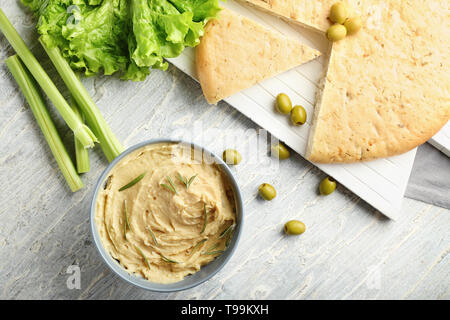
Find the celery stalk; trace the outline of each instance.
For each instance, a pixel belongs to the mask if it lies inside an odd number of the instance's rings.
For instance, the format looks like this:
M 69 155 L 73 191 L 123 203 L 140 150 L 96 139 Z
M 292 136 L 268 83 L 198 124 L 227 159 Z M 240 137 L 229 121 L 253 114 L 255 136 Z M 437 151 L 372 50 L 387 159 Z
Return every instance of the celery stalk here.
M 76 165 L 78 173 L 84 173 L 89 172 L 90 168 L 89 160 L 89 156 L 88 149 L 84 148 L 80 142 L 75 136 L 74 138 L 75 151 L 76 161 Z M 84 122 L 84 116 L 80 113 L 79 108 L 76 102 L 72 96 L 72 108 L 73 110 L 80 119 Z
M 65 148 L 53 122 L 50 117 L 49 113 L 37 88 L 36 82 L 29 73 L 16 54 L 6 59 L 6 64 L 22 91 L 44 135 L 60 169 L 62 172 L 70 188 L 74 192 L 82 188 L 83 184 Z
M 39 40 L 64 82 L 75 99 L 81 111 L 85 117 L 86 122 L 92 130 L 98 139 L 101 147 L 105 155 L 110 162 L 120 154 L 124 149 L 122 145 L 113 133 L 98 108 L 81 82 L 64 57 L 62 56 L 58 47 L 49 48 L 40 38 Z
M 80 120 L 75 114 L 67 102 L 58 90 L 52 81 L 31 52 L 28 48 L 23 40 L 0 8 L 0 29 L 16 52 L 22 61 L 46 94 L 56 107 L 67 124 L 84 147 L 92 147 L 97 140 L 95 136 L 89 128 L 84 124 Z

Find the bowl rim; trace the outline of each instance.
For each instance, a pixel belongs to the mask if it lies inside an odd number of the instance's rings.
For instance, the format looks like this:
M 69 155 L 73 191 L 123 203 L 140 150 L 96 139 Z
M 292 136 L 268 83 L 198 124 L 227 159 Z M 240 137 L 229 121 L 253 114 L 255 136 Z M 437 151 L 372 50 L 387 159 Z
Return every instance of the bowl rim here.
M 197 286 L 209 280 L 221 270 L 226 265 L 233 255 L 240 239 L 243 227 L 244 219 L 244 210 L 242 194 L 236 179 L 227 164 L 217 155 L 206 148 L 196 143 L 180 139 L 159 138 L 157 139 L 149 139 L 131 146 L 124 151 L 118 156 L 105 168 L 97 181 L 95 189 L 91 200 L 90 211 L 90 223 L 91 235 L 94 241 L 97 251 L 101 257 L 103 262 L 108 266 L 111 271 L 130 284 L 149 291 L 165 293 L 175 292 L 189 289 Z M 204 278 L 188 284 L 174 288 L 153 288 L 152 284 L 162 286 L 165 284 L 159 283 L 155 283 L 139 277 L 133 274 L 129 273 L 120 265 L 111 261 L 113 259 L 103 246 L 95 223 L 96 201 L 100 190 L 110 171 L 126 156 L 138 149 L 149 145 L 161 143 L 174 143 L 190 145 L 203 151 L 211 155 L 212 157 L 225 173 L 233 189 L 236 205 L 236 214 L 239 215 L 239 226 L 234 235 L 233 245 L 227 249 L 227 254 L 213 271 Z M 168 283 L 168 285 L 175 285 L 176 283 Z M 145 284 L 141 282 L 144 280 Z

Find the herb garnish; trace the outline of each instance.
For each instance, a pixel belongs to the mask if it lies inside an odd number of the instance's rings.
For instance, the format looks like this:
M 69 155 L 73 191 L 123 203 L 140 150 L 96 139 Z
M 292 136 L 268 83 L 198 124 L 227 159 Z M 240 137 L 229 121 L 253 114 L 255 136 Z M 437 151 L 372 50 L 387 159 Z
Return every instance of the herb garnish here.
M 160 185 L 171 191 L 175 194 L 178 194 L 177 190 L 172 180 L 169 176 L 166 176 L 166 178 L 169 182 L 170 185 L 164 184 L 162 184 Z
M 217 250 L 215 251 L 209 251 L 202 254 L 205 255 L 210 255 L 221 254 L 226 251 L 224 250 Z
M 120 192 L 125 190 L 133 186 L 139 182 L 139 181 L 143 179 L 147 172 L 145 172 L 143 173 L 125 185 L 120 188 L 119 191 Z
M 124 214 L 125 218 L 124 227 L 124 235 L 126 241 L 127 239 L 127 235 L 126 237 L 127 230 L 131 230 L 128 218 L 128 213 L 127 200 L 124 200 Z
M 160 252 L 160 255 L 163 261 L 167 262 L 168 263 L 174 263 L 178 264 L 179 262 L 172 260 L 166 257 L 162 254 Z
M 219 239 L 222 239 L 223 238 L 228 234 L 234 229 L 234 224 L 231 225 L 227 228 L 220 234 Z
M 212 255 L 220 253 L 222 253 L 226 250 L 215 250 L 219 245 L 221 243 L 216 243 L 215 245 L 211 247 L 206 251 L 201 254 L 204 255 Z
M 230 244 L 232 237 L 232 233 L 229 233 L 225 243 L 225 248 L 228 248 Z
M 191 255 L 195 250 L 196 249 L 202 244 L 208 240 L 207 238 L 200 240 L 191 250 Z
M 141 250 L 136 246 L 135 248 L 136 248 L 139 253 L 143 258 L 148 268 L 150 269 L 150 264 L 147 258 Z
M 186 178 L 188 177 L 183 177 L 178 171 L 177 173 L 177 177 L 179 181 L 183 183 L 186 187 L 187 190 L 197 176 L 197 174 L 196 174 L 188 179 Z
M 207 217 L 206 204 L 204 204 L 203 212 L 204 220 L 203 227 L 200 233 L 201 234 L 205 231 L 207 223 Z
M 158 243 L 156 238 L 150 227 L 147 226 L 146 228 L 149 232 L 150 233 L 155 245 L 158 246 Z
M 209 248 L 206 252 L 209 252 L 215 249 L 219 246 L 219 243 L 216 243 L 216 244 Z

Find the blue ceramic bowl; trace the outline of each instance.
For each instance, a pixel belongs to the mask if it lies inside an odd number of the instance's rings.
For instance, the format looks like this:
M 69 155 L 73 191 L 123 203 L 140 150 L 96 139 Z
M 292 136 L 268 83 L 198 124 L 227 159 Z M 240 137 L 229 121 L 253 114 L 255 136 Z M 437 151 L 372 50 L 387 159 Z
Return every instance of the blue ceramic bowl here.
M 109 268 L 126 281 L 134 285 L 147 290 L 159 292 L 172 292 L 189 289 L 198 285 L 208 280 L 221 270 L 231 257 L 234 252 L 240 238 L 243 225 L 243 205 L 242 196 L 236 180 L 227 165 L 223 162 L 221 158 L 209 151 L 193 143 L 188 143 L 183 141 L 166 139 L 155 139 L 143 142 L 131 147 L 118 156 L 104 171 L 97 183 L 91 204 L 90 218 L 92 235 L 97 249 L 100 255 Z M 137 275 L 128 273 L 103 247 L 95 222 L 96 200 L 99 192 L 104 185 L 107 178 L 112 168 L 126 156 L 137 149 L 149 145 L 159 143 L 178 143 L 189 144 L 193 146 L 198 150 L 202 150 L 204 154 L 212 157 L 229 179 L 231 185 L 233 190 L 236 208 L 236 226 L 233 237 L 228 248 L 224 253 L 208 264 L 204 266 L 196 273 L 188 276 L 176 283 L 164 284 L 151 282 Z

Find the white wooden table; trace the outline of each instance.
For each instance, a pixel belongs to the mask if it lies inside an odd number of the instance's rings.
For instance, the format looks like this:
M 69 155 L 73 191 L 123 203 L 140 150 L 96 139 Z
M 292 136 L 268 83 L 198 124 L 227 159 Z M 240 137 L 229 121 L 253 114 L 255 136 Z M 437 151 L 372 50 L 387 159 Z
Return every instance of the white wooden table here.
M 89 210 L 92 193 L 97 179 L 107 163 L 98 147 L 91 154 L 91 172 L 82 177 L 87 188 L 74 194 L 70 192 L 28 107 L 4 64 L 4 60 L 14 52 L 0 34 L 0 180 L 2 184 L 0 195 L 0 299 L 292 299 L 366 299 L 401 298 L 450 299 L 450 211 L 408 199 L 397 222 L 389 221 L 342 186 L 329 197 L 317 196 L 317 186 L 324 174 L 296 154 L 273 170 L 261 165 L 249 154 L 242 164 L 233 169 L 239 181 L 245 199 L 245 222 L 241 241 L 233 257 L 220 273 L 205 283 L 191 290 L 170 294 L 151 293 L 131 286 L 114 275 L 102 262 L 95 248 L 90 235 Z M 203 144 L 219 154 L 228 142 L 230 132 L 254 132 L 258 127 L 225 103 L 210 107 L 205 101 L 199 85 L 173 66 L 166 72 L 156 71 L 143 83 L 123 82 L 115 78 L 97 77 L 83 80 L 86 86 L 118 137 L 128 146 L 152 138 L 168 137 L 176 133 L 198 141 L 194 126 L 201 127 L 211 139 Z M 2 8 L 59 86 L 67 93 L 41 48 L 37 45 L 33 19 L 15 1 L 1 2 Z M 295 218 L 305 222 L 308 231 L 300 237 L 286 237 L 281 231 L 284 222 Z M 276 186 L 279 196 L 272 202 L 261 201 L 256 196 L 258 184 L 268 181 Z M 67 267 L 78 264 L 81 271 L 81 289 L 67 288 Z M 60 133 L 72 153 L 72 137 L 57 114 L 51 109 Z M 241 150 L 248 150 L 255 142 L 251 135 L 235 145 Z

